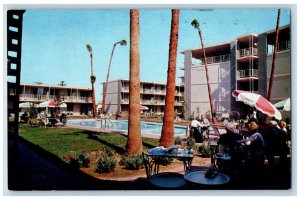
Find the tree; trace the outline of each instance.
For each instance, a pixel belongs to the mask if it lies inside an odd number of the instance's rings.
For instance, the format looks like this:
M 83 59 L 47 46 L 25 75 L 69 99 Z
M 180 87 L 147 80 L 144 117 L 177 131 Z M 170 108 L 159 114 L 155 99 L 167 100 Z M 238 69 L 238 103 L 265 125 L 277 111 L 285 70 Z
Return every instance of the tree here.
M 96 106 L 95 93 L 94 84 L 96 80 L 96 76 L 94 76 L 93 71 L 93 53 L 92 46 L 89 44 L 87 44 L 86 47 L 88 51 L 90 54 L 91 70 L 91 74 L 90 79 L 92 86 L 92 96 L 93 112 L 93 116 L 94 118 L 97 117 L 97 111 Z
M 270 78 L 269 83 L 268 93 L 267 100 L 270 101 L 272 96 L 272 90 L 274 75 L 275 69 L 276 59 L 278 44 L 279 31 L 280 17 L 281 10 L 279 9 L 278 8 L 277 20 L 276 27 L 275 44 L 273 52 L 272 65 Z M 264 118 L 264 122 L 266 125 L 269 121 L 269 119 L 268 115 L 265 115 Z
M 140 33 L 139 28 L 139 10 L 135 9 L 131 9 L 130 12 L 130 69 L 129 92 L 129 108 L 128 131 L 128 138 L 126 147 L 127 151 L 127 155 L 131 155 L 140 154 L 142 151 L 141 125 L 140 106 L 140 67 L 139 44 Z
M 174 112 L 175 90 L 176 68 L 177 49 L 178 43 L 178 36 L 179 18 L 180 10 L 178 9 L 173 9 L 172 12 L 172 16 L 170 36 L 169 51 L 168 73 L 167 76 L 167 86 L 166 93 L 165 106 L 162 131 L 160 141 L 160 146 L 164 146 L 166 147 L 170 146 L 174 144 Z
M 113 48 L 112 50 L 110 59 L 107 73 L 106 80 L 104 87 L 103 93 L 102 108 L 102 113 L 105 113 L 105 101 L 106 97 L 107 87 L 109 76 L 112 60 L 114 52 L 114 50 L 117 44 L 120 44 L 121 46 L 125 46 L 127 45 L 127 41 L 125 40 L 121 40 L 121 41 L 114 43 Z
M 207 60 L 204 45 L 202 39 L 202 34 L 199 23 L 195 18 L 191 23 L 191 24 L 194 28 L 198 30 L 198 33 L 199 35 L 202 48 L 205 65 L 205 68 L 207 83 L 209 99 L 211 111 L 212 117 L 212 123 L 215 124 L 216 122 L 215 115 L 215 111 L 213 102 L 212 98 L 210 85 L 209 80 L 208 69 L 207 64 Z
M 66 85 L 65 81 L 60 81 L 60 84 L 57 85 L 64 86 Z

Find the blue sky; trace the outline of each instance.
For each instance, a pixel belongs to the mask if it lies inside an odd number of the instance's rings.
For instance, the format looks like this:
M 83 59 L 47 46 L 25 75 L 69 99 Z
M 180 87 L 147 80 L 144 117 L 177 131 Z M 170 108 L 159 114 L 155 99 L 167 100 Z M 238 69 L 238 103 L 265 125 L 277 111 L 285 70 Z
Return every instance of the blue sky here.
M 110 80 L 123 79 L 129 79 L 129 10 L 125 9 L 113 10 L 43 10 L 29 10 L 24 13 L 22 54 L 22 60 L 21 83 L 32 83 L 37 81 L 55 85 L 64 80 L 68 86 L 90 87 L 90 65 L 89 54 L 86 48 L 86 44 L 91 44 L 93 48 L 94 64 L 94 73 L 97 77 L 96 84 L 96 95 L 97 101 L 101 100 L 102 87 L 101 83 L 105 80 L 109 59 L 113 44 L 118 41 L 124 39 L 128 42 L 127 46 L 117 46 L 115 50 L 111 68 Z M 178 53 L 185 49 L 196 48 L 200 46 L 198 33 L 190 24 L 193 19 L 197 19 L 200 23 L 204 40 L 204 45 L 209 45 L 226 41 L 234 40 L 237 36 L 252 32 L 259 33 L 276 28 L 277 9 L 259 9 L 224 9 L 200 10 L 182 9 L 180 15 L 177 67 L 177 76 L 183 75 L 183 71 L 178 68 L 183 66 L 183 55 Z M 140 58 L 141 80 L 145 81 L 166 83 L 167 73 L 169 40 L 171 17 L 171 11 L 167 9 L 140 10 Z M 280 25 L 290 24 L 290 14 L 289 10 L 282 9 Z

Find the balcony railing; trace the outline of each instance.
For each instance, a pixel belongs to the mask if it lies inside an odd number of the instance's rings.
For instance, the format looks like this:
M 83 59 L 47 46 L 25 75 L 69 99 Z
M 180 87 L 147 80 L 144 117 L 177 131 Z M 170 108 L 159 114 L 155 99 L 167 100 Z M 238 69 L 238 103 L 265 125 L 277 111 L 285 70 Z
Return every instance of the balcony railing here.
M 212 64 L 217 63 L 226 62 L 230 61 L 230 54 L 224 54 L 226 55 L 222 55 L 209 57 L 205 58 L 207 59 L 207 64 Z M 200 58 L 202 59 L 193 59 L 192 64 L 195 65 L 204 65 L 205 63 L 204 58 Z
M 227 55 L 222 55 L 210 57 L 207 57 L 207 64 L 219 63 L 224 62 L 230 61 L 230 54 L 225 54 Z M 203 57 L 202 59 L 200 59 L 202 64 L 203 64 L 204 66 L 205 62 Z
M 20 94 L 20 100 L 25 101 L 38 101 L 42 102 L 43 101 L 47 101 L 55 99 L 56 96 L 54 95 L 46 95 L 28 94 Z M 61 99 L 65 102 L 71 102 L 86 103 L 90 103 L 92 102 L 92 98 L 91 97 L 73 96 L 61 96 Z
M 258 77 L 258 70 L 256 69 L 248 69 L 246 70 L 239 70 L 237 74 L 237 78 L 243 78 L 254 77 Z
M 289 50 L 291 45 L 290 42 L 291 41 L 284 41 L 286 42 L 282 42 L 278 43 L 277 48 L 277 52 L 288 50 Z M 268 52 L 269 54 L 274 52 L 274 46 L 276 45 L 269 45 Z
M 236 56 L 237 58 L 242 57 L 255 56 L 259 55 L 258 54 L 257 48 L 250 47 L 250 48 L 241 49 L 237 50 Z

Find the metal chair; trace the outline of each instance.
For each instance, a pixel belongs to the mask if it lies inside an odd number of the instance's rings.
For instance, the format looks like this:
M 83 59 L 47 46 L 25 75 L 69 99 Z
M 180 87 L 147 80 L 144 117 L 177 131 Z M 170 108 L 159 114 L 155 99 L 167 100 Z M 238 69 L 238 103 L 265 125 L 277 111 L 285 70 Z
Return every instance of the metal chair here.
M 184 187 L 186 184 L 186 182 L 183 175 L 178 173 L 169 172 L 165 172 L 159 173 L 159 161 L 161 157 L 154 156 L 143 152 L 142 154 L 143 160 L 145 167 L 147 178 L 151 185 L 155 186 L 156 188 L 173 189 Z

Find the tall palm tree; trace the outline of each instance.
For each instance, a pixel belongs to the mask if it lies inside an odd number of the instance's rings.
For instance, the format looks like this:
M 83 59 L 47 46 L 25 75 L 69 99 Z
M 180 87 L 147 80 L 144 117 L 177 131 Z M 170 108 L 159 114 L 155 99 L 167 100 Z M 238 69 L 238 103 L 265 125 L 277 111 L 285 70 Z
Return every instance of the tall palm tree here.
M 160 141 L 160 146 L 164 146 L 166 147 L 170 146 L 174 144 L 174 112 L 175 90 L 176 68 L 177 49 L 178 43 L 178 34 L 179 20 L 180 10 L 178 9 L 172 9 L 172 16 L 170 36 L 169 51 L 168 73 L 167 78 L 167 86 L 166 93 L 165 106 L 162 131 Z
M 209 80 L 208 69 L 207 64 L 207 60 L 204 46 L 202 38 L 202 33 L 201 31 L 199 22 L 195 19 L 191 22 L 191 24 L 194 28 L 198 30 L 198 32 L 200 39 L 201 44 L 204 58 L 205 65 L 205 69 L 207 82 L 208 92 L 210 105 L 212 117 L 212 122 L 215 123 L 216 123 L 215 115 L 215 111 L 213 102 L 212 98 L 210 85 Z
M 94 84 L 96 80 L 96 76 L 94 76 L 93 71 L 93 50 L 91 45 L 89 44 L 87 44 L 86 47 L 87 49 L 90 54 L 91 70 L 91 74 L 90 79 L 92 86 L 92 96 L 93 112 L 93 116 L 94 118 L 97 117 L 97 111 L 96 106 L 95 93 Z
M 121 46 L 125 46 L 127 45 L 127 41 L 125 40 L 121 40 L 121 41 L 114 43 L 113 48 L 112 50 L 110 59 L 107 73 L 106 80 L 104 87 L 103 93 L 102 108 L 102 113 L 105 113 L 105 103 L 107 88 L 108 81 L 109 77 L 110 69 L 111 65 L 114 52 L 114 50 L 117 44 L 120 44 Z
M 135 9 L 131 9 L 130 12 L 130 72 L 129 95 L 129 111 L 128 130 L 127 151 L 127 155 L 141 154 L 142 150 L 141 126 L 140 105 L 140 65 L 139 42 L 140 35 L 139 26 L 139 10 Z
M 277 19 L 276 28 L 275 42 L 275 46 L 273 52 L 272 65 L 270 78 L 269 82 L 269 86 L 268 91 L 267 100 L 270 101 L 272 96 L 272 90 L 274 75 L 275 69 L 276 59 L 278 44 L 279 29 L 280 21 L 280 15 L 281 11 L 282 10 L 278 9 Z M 266 125 L 269 121 L 269 119 L 268 115 L 265 115 L 264 118 L 264 122 Z

